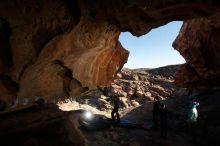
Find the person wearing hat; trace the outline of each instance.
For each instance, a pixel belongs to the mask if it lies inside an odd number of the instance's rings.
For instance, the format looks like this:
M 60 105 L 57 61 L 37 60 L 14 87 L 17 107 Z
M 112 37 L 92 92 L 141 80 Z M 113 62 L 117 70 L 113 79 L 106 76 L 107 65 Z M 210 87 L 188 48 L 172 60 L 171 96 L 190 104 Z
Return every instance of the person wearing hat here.
M 191 108 L 188 114 L 188 117 L 187 122 L 189 127 L 189 131 L 192 135 L 193 137 L 193 141 L 196 142 L 196 130 L 197 124 L 198 112 L 196 107 L 199 106 L 199 103 L 195 101 L 194 100 L 191 104 Z
M 191 108 L 188 114 L 188 122 L 191 123 L 196 123 L 197 122 L 198 114 L 196 107 L 199 106 L 199 103 L 195 101 L 193 101 L 191 105 Z

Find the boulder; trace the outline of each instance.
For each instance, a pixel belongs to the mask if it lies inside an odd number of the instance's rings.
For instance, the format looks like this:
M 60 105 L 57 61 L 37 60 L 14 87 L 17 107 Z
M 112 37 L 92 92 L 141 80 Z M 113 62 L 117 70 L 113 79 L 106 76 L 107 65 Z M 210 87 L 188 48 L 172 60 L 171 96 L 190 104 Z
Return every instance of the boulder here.
M 109 106 L 109 102 L 106 101 L 106 100 L 99 98 L 98 100 L 98 104 L 100 108 L 105 108 L 106 110 L 107 106 L 108 104 Z
M 137 101 L 133 100 L 131 100 L 131 104 L 132 106 L 137 107 L 140 105 Z
M 151 92 L 145 92 L 144 95 L 150 97 L 152 96 Z
M 133 90 L 130 86 L 127 91 L 127 94 L 128 96 L 132 96 L 134 93 L 134 88 Z
M 116 76 L 117 79 L 121 79 L 123 77 L 121 73 L 117 73 Z
M 137 91 L 136 94 L 136 96 L 140 97 L 144 97 L 144 93 L 141 91 Z
M 135 74 L 133 76 L 133 80 L 138 81 L 139 80 L 139 76 Z
M 161 96 L 165 97 L 169 97 L 171 95 L 166 91 L 165 90 L 165 89 L 160 86 L 156 85 L 158 86 L 153 86 L 149 87 L 149 89 L 155 91 L 156 92 Z
M 107 97 L 103 95 L 101 95 L 100 98 L 101 99 L 105 100 L 109 97 Z
M 127 93 L 122 90 L 119 92 L 119 96 L 127 97 Z
M 154 101 L 154 97 L 145 95 L 145 97 L 144 98 L 148 101 Z
M 127 102 L 127 98 L 125 97 L 120 97 L 120 100 L 122 107 L 128 108 L 129 106 Z

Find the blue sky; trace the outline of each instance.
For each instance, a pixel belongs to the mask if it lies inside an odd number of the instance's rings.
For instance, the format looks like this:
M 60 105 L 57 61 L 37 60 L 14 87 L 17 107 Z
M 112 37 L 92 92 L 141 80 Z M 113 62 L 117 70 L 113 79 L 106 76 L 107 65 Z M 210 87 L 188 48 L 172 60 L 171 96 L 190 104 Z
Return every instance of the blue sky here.
M 123 66 L 131 69 L 138 68 L 153 68 L 174 64 L 178 64 L 183 63 L 185 62 L 184 58 L 180 55 L 178 51 L 177 51 L 173 49 L 172 44 L 178 34 L 181 27 L 182 23 L 181 21 L 175 21 L 168 24 L 152 30 L 148 33 L 147 34 L 140 37 L 136 37 L 131 34 L 128 32 L 122 32 L 119 37 L 119 41 L 121 42 L 122 46 L 130 52 L 128 60 L 128 62 Z

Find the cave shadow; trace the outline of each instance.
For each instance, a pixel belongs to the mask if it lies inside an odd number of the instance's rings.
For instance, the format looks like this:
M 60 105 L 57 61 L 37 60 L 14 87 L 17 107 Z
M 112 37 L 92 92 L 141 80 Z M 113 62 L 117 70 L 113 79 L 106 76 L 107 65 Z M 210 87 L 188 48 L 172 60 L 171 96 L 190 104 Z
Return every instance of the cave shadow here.
M 6 65 L 6 68 L 8 68 L 12 66 L 13 65 L 12 54 L 10 43 L 10 39 L 11 29 L 9 24 L 4 18 L 3 20 L 0 16 L 0 58 L 2 62 Z
M 153 102 L 148 102 L 150 103 L 145 103 L 129 111 L 129 112 L 122 116 L 122 119 L 127 119 L 133 122 L 138 123 L 144 122 L 146 121 L 150 121 L 152 118 L 152 113 L 151 115 L 152 110 L 152 106 Z
M 52 146 L 50 145 L 57 146 L 67 145 L 71 146 L 74 145 L 68 138 L 69 131 L 66 127 L 65 124 L 68 119 L 69 115 L 73 113 L 71 112 L 61 111 L 56 104 L 48 103 L 45 104 L 32 106 L 28 108 L 8 113 L 0 114 L 0 140 L 1 138 L 0 145 L 13 145 L 30 146 L 28 145 L 39 146 L 43 145 L 46 146 Z

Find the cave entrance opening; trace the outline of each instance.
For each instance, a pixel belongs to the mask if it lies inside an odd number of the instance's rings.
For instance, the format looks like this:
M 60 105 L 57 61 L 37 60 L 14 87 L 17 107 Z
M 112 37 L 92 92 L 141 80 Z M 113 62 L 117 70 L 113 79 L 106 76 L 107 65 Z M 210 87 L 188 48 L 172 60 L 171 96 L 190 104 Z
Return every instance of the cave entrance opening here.
M 167 24 L 163 26 L 153 29 L 148 33 L 139 37 L 133 36 L 131 33 L 127 32 L 121 32 L 120 37 L 119 35 L 119 40 L 124 48 L 128 50 L 130 52 L 129 55 L 128 62 L 123 66 L 130 69 L 141 68 L 155 68 L 169 65 L 186 63 L 185 62 L 184 58 L 172 47 L 173 40 L 174 41 L 178 34 L 183 22 L 181 21 L 175 21 Z

